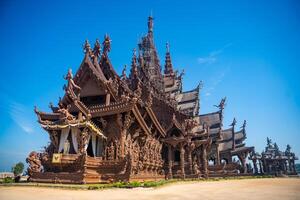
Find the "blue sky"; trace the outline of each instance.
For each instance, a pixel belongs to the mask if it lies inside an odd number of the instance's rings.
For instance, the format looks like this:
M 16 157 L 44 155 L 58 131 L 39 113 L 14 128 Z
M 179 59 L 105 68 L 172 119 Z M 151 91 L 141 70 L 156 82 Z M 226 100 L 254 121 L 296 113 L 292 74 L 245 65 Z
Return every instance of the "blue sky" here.
M 213 105 L 218 104 L 221 98 L 226 96 L 228 100 L 225 111 L 225 128 L 231 123 L 233 116 L 237 118 L 239 127 L 244 119 L 248 121 L 247 132 L 247 144 L 255 146 L 258 153 L 264 149 L 267 135 L 278 143 L 279 147 L 285 149 L 286 144 L 290 144 L 298 156 L 300 156 L 299 128 L 300 116 L 299 74 L 300 70 L 300 1 L 255 1 L 104 1 L 9 1 L 1 0 L 0 5 L 0 21 L 1 27 L 0 48 L 1 68 L 0 89 L 0 170 L 10 170 L 12 164 L 21 161 L 25 162 L 25 158 L 31 150 L 40 150 L 48 141 L 48 134 L 39 127 L 33 111 L 34 104 L 43 110 L 48 110 L 49 101 L 57 103 L 58 97 L 63 95 L 62 87 L 64 83 L 63 76 L 70 66 L 75 72 L 83 59 L 82 45 L 87 38 L 93 44 L 96 38 L 102 40 L 105 33 L 109 34 L 112 40 L 112 50 L 110 55 L 114 68 L 120 73 L 124 64 L 130 65 L 132 51 L 141 36 L 147 32 L 147 16 L 152 12 L 155 19 L 154 24 L 155 42 L 159 52 L 161 63 L 164 64 L 165 42 L 170 42 L 173 65 L 179 70 L 185 69 L 184 90 L 192 89 L 203 79 L 204 85 L 201 94 L 201 113 L 211 112 L 217 110 Z

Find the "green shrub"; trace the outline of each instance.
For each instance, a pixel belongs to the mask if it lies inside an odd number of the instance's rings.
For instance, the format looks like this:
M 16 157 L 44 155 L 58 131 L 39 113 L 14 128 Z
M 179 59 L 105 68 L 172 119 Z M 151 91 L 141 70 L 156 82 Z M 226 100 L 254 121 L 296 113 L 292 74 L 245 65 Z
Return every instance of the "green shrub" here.
M 10 177 L 6 177 L 3 179 L 3 183 L 14 183 L 14 179 Z

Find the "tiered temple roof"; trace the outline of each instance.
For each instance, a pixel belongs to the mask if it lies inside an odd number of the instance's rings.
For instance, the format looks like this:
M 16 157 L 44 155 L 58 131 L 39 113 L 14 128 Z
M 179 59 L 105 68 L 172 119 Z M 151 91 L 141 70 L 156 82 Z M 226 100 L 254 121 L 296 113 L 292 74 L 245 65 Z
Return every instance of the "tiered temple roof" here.
M 230 129 L 223 130 L 223 112 L 225 104 L 225 97 L 218 106 L 219 111 L 211 113 L 199 115 L 200 103 L 199 95 L 201 87 L 201 83 L 195 88 L 189 91 L 182 91 L 182 80 L 183 72 L 179 74 L 173 68 L 169 44 L 167 45 L 164 74 L 161 67 L 154 41 L 153 26 L 153 19 L 150 15 L 148 19 L 148 33 L 143 37 L 138 45 L 138 53 L 134 49 L 131 61 L 131 67 L 129 76 L 126 75 L 126 67 L 120 76 L 116 73 L 109 58 L 109 53 L 111 49 L 111 41 L 108 35 L 105 35 L 101 51 L 99 39 L 95 41 L 93 49 L 86 40 L 84 46 L 84 57 L 74 77 L 70 69 L 65 77 L 67 83 L 64 87 L 65 93 L 59 100 L 57 108 L 50 103 L 51 112 L 41 112 L 36 107 L 35 111 L 41 125 L 49 134 L 51 143 L 44 155 L 38 158 L 36 153 L 31 154 L 30 159 L 40 159 L 44 166 L 45 172 L 41 173 L 40 169 L 31 171 L 31 175 L 35 173 L 36 180 L 53 180 L 57 178 L 57 171 L 61 180 L 75 182 L 97 182 L 101 180 L 128 180 L 132 178 L 139 179 L 177 175 L 195 177 L 200 177 L 200 171 L 204 177 L 208 176 L 207 158 L 210 151 L 217 154 L 216 159 L 220 160 L 219 154 L 229 157 L 235 154 L 241 156 L 245 170 L 245 156 L 253 149 L 245 146 L 244 142 L 246 138 L 245 129 L 245 122 L 242 130 L 234 132 L 235 120 Z M 56 162 L 51 164 L 50 160 L 61 153 L 70 154 L 63 157 L 59 167 Z M 72 153 L 64 145 L 65 143 L 72 147 Z M 233 172 L 237 166 L 232 165 Z M 64 172 L 69 171 L 73 176 Z M 34 165 L 38 162 L 30 162 Z

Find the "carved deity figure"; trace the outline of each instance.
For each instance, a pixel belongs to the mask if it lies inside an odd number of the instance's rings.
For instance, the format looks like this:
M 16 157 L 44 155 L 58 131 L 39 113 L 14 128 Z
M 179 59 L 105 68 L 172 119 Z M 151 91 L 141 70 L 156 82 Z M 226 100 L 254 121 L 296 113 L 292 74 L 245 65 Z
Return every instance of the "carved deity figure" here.
M 31 175 L 35 172 L 41 172 L 42 166 L 40 158 L 40 154 L 34 151 L 32 151 L 26 159 L 26 162 L 29 164 L 28 171 L 29 176 L 33 176 Z
M 200 173 L 199 167 L 196 161 L 194 161 L 193 164 L 193 170 L 194 174 L 199 175 Z
M 122 71 L 121 79 L 124 80 L 126 80 L 127 76 L 126 75 L 126 70 L 127 66 L 125 64 L 124 67 Z
M 103 47 L 103 53 L 106 54 L 109 52 L 110 52 L 111 48 L 111 42 L 110 37 L 106 34 L 104 38 Z
M 267 138 L 267 145 L 268 147 L 272 147 L 272 141 L 268 136 Z
M 109 146 L 107 146 L 106 151 L 107 151 L 106 156 L 107 154 L 107 160 L 114 160 L 114 146 L 113 141 L 111 141 Z
M 68 110 L 69 108 L 68 106 L 66 110 L 66 108 L 59 108 L 57 112 L 61 114 L 61 117 L 59 117 L 63 120 L 70 120 L 68 121 L 73 120 L 76 118 L 71 114 L 70 114 Z
M 89 140 L 89 135 L 88 130 L 84 129 L 81 133 L 81 138 L 79 137 L 78 136 L 79 142 L 80 145 L 78 146 L 80 147 L 79 149 L 80 153 L 84 153 L 89 141 L 88 138 Z
M 79 93 L 81 89 L 78 85 L 77 86 L 73 80 L 73 78 L 72 69 L 69 69 L 67 75 L 63 78 L 68 81 L 67 86 L 64 86 L 65 91 L 71 95 L 72 97 L 79 98 Z
M 52 131 L 49 135 L 50 137 L 50 141 L 51 139 L 52 145 L 53 145 L 55 149 L 54 150 L 56 151 L 58 147 L 58 142 L 59 140 L 57 131 Z
M 64 149 L 63 154 L 69 154 L 70 147 L 70 143 L 68 139 L 67 139 L 64 144 Z

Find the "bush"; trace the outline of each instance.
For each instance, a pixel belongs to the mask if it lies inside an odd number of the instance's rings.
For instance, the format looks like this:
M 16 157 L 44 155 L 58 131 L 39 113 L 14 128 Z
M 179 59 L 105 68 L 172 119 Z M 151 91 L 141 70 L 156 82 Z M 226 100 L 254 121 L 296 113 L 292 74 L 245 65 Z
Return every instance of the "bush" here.
M 3 183 L 14 183 L 14 179 L 10 177 L 6 177 L 3 179 Z

